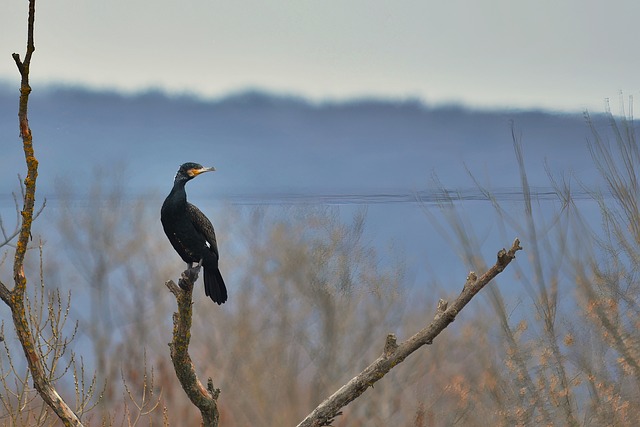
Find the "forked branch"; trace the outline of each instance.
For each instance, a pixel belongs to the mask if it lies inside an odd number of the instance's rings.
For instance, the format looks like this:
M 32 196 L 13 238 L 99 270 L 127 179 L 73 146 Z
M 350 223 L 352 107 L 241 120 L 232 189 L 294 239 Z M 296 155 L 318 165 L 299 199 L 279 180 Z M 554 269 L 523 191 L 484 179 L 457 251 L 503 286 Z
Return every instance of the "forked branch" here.
M 193 285 L 197 278 L 200 267 L 184 270 L 177 286 L 172 280 L 168 280 L 165 284 L 177 299 L 178 311 L 173 316 L 173 333 L 172 340 L 169 344 L 171 357 L 176 374 L 182 387 L 193 404 L 201 411 L 204 427 L 217 427 L 219 422 L 219 413 L 217 407 L 217 400 L 220 390 L 213 387 L 213 381 L 209 377 L 206 388 L 198 378 L 192 361 L 188 352 L 191 334 L 192 316 L 192 299 Z
M 479 277 L 473 272 L 469 273 L 465 284 L 460 294 L 450 305 L 445 300 L 440 300 L 436 314 L 432 322 L 426 327 L 402 343 L 397 344 L 395 335 L 391 333 L 387 336 L 382 355 L 361 372 L 322 403 L 297 426 L 300 427 L 313 427 L 328 426 L 336 416 L 340 415 L 340 410 L 358 397 L 390 371 L 394 367 L 403 361 L 412 353 L 424 345 L 432 342 L 449 324 L 453 322 L 458 314 L 481 289 L 506 268 L 515 257 L 517 251 L 521 250 L 520 241 L 516 238 L 509 250 L 502 249 L 498 252 L 496 264 Z

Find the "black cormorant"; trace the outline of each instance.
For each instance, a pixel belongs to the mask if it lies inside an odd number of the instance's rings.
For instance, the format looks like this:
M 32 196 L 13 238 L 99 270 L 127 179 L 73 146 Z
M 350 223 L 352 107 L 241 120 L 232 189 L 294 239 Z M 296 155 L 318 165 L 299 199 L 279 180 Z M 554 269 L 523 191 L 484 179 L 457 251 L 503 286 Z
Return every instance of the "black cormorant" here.
M 175 177 L 173 187 L 163 204 L 161 210 L 161 220 L 165 233 L 175 250 L 191 269 L 193 263 L 202 263 L 204 270 L 204 276 L 205 294 L 218 304 L 224 303 L 227 299 L 227 292 L 224 281 L 218 267 L 219 255 L 214 228 L 208 218 L 195 206 L 187 201 L 185 185 L 188 181 L 202 173 L 216 170 L 212 167 L 206 168 L 196 163 L 186 163 L 181 165 Z

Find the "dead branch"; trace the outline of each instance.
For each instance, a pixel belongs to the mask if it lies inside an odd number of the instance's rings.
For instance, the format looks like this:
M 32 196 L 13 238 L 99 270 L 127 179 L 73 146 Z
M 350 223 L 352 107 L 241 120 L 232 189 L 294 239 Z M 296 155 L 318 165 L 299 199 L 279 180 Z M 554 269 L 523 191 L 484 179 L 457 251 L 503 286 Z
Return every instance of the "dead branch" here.
M 474 272 L 469 273 L 465 284 L 461 293 L 451 305 L 441 299 L 436 313 L 432 323 L 402 343 L 397 344 L 395 335 L 391 333 L 387 336 L 382 355 L 361 372 L 322 403 L 297 426 L 299 427 L 313 427 L 328 426 L 336 416 L 340 415 L 340 410 L 358 397 L 390 371 L 394 367 L 402 362 L 411 354 L 425 344 L 431 344 L 434 338 L 442 332 L 449 324 L 453 322 L 458 314 L 478 292 L 507 267 L 507 266 L 515 257 L 516 252 L 522 249 L 519 242 L 516 238 L 509 250 L 502 249 L 498 252 L 496 264 L 478 278 Z
M 21 61 L 19 54 L 14 53 L 12 56 L 21 75 L 21 83 L 18 119 L 28 173 L 24 181 L 23 208 L 21 212 L 21 224 L 15 249 L 13 272 L 14 276 L 14 287 L 11 291 L 0 281 L 0 297 L 11 309 L 15 329 L 22 346 L 35 387 L 42 398 L 61 420 L 65 426 L 81 426 L 79 419 L 59 395 L 47 376 L 44 363 L 38 352 L 34 338 L 30 330 L 25 309 L 25 296 L 27 281 L 24 269 L 24 260 L 34 218 L 34 208 L 38 162 L 35 156 L 32 141 L 32 136 L 28 121 L 28 98 L 31 91 L 29 84 L 29 73 L 30 61 L 35 48 L 33 35 L 35 16 L 35 0 L 29 0 L 28 31 L 27 49 L 24 61 Z
M 194 365 L 188 352 L 191 334 L 192 316 L 192 300 L 193 284 L 197 279 L 200 267 L 184 270 L 177 286 L 172 280 L 168 280 L 165 284 L 176 297 L 178 310 L 173 316 L 173 335 L 172 340 L 169 344 L 171 357 L 176 374 L 182 387 L 193 404 L 201 411 L 204 427 L 217 427 L 219 422 L 219 413 L 217 407 L 217 399 L 221 390 L 214 388 L 212 378 L 208 379 L 206 389 L 197 376 Z

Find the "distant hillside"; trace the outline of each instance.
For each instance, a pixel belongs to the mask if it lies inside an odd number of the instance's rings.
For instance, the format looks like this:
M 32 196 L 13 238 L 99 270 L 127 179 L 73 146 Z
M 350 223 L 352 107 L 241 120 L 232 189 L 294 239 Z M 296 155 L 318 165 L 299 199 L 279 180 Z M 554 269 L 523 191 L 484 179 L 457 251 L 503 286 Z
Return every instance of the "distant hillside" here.
M 132 95 L 72 88 L 35 88 L 30 102 L 30 123 L 34 134 L 36 154 L 40 161 L 37 199 L 48 198 L 48 208 L 38 222 L 51 239 L 52 222 L 60 211 L 54 190 L 59 183 L 71 183 L 77 191 L 90 185 L 92 173 L 114 180 L 125 171 L 129 197 L 147 197 L 149 208 L 158 212 L 155 222 L 148 223 L 160 233 L 159 210 L 163 198 L 168 192 L 178 165 L 188 160 L 217 167 L 215 175 L 193 181 L 188 188 L 189 198 L 220 224 L 237 213 L 225 203 L 280 205 L 294 203 L 318 205 L 341 204 L 340 215 L 346 222 L 361 205 L 367 206 L 367 235 L 383 255 L 388 252 L 390 242 L 406 254 L 407 275 L 420 284 L 428 283 L 426 271 L 447 283 L 457 283 L 468 271 L 456 258 L 447 237 L 439 235 L 415 201 L 416 193 L 425 203 L 438 199 L 433 184 L 434 173 L 446 188 L 459 192 L 466 202 L 463 206 L 488 251 L 484 256 L 495 257 L 495 248 L 505 246 L 490 203 L 476 201 L 480 195 L 468 173 L 467 168 L 483 183 L 490 186 L 517 216 L 521 211 L 520 181 L 515 163 L 510 128 L 512 120 L 522 136 L 529 180 L 541 202 L 535 205 L 537 214 L 549 214 L 558 203 L 549 190 L 548 169 L 567 178 L 572 173 L 588 183 L 596 177 L 586 144 L 589 131 L 580 115 L 559 115 L 538 111 L 477 111 L 455 106 L 431 106 L 412 100 L 355 100 L 348 102 L 311 103 L 302 99 L 255 92 L 238 93 L 217 100 L 201 100 L 189 96 L 175 97 L 156 92 Z M 25 168 L 17 126 L 18 89 L 0 86 L 0 214 L 10 227 L 16 217 L 10 192 L 17 189 L 16 173 L 24 173 Z M 580 208 L 594 224 L 598 221 L 597 204 L 582 203 Z M 221 230 L 220 237 L 221 253 L 234 237 Z M 84 207 L 82 194 L 74 193 L 79 209 Z M 287 208 L 271 210 L 288 216 Z
M 522 136 L 533 185 L 548 185 L 543 165 L 545 157 L 553 171 L 574 171 L 588 179 L 590 164 L 585 142 L 589 131 L 580 115 L 560 115 L 536 111 L 476 111 L 457 106 L 429 106 L 414 100 L 361 99 L 345 102 L 311 103 L 304 99 L 251 91 L 213 100 L 203 100 L 187 96 L 171 96 L 158 92 L 124 95 L 113 92 L 61 87 L 35 87 L 31 97 L 30 120 L 41 165 L 40 192 L 51 192 L 53 178 L 74 176 L 82 182 L 94 170 L 108 171 L 126 165 L 130 174 L 132 192 L 153 191 L 163 193 L 180 163 L 190 160 L 217 167 L 215 187 L 219 194 L 253 193 L 288 191 L 302 193 L 393 191 L 399 189 L 413 191 L 426 187 L 435 172 L 446 186 L 470 186 L 464 164 L 482 178 L 486 178 L 498 187 L 517 186 L 509 122 L 514 121 Z M 16 174 L 24 169 L 16 120 L 18 89 L 0 85 L 0 139 L 3 149 L 0 171 L 0 190 L 5 194 L 16 187 Z

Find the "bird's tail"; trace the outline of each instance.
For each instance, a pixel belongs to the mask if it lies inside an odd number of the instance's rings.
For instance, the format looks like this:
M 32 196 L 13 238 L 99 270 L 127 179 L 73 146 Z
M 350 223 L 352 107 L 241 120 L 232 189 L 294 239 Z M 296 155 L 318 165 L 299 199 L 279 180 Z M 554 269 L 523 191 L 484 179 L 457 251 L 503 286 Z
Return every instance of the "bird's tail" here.
M 218 265 L 204 265 L 204 278 L 205 294 L 211 298 L 215 302 L 220 305 L 227 301 L 228 296 L 226 287 L 222 276 L 217 266 Z

